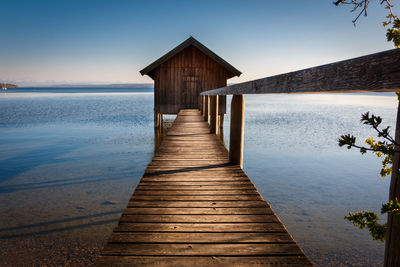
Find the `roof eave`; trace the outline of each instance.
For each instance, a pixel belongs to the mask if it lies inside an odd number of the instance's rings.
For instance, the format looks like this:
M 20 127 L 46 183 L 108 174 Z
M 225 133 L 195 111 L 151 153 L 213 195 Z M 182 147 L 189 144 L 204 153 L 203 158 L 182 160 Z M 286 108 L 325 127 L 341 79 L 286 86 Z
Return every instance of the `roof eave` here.
M 173 49 L 140 71 L 141 75 L 148 75 L 152 78 L 151 72 L 160 65 L 174 56 L 189 46 L 192 45 L 196 47 L 201 51 L 221 65 L 234 75 L 228 78 L 230 78 L 241 75 L 241 72 L 235 68 L 233 66 L 217 55 L 201 43 L 191 36 L 189 38 Z

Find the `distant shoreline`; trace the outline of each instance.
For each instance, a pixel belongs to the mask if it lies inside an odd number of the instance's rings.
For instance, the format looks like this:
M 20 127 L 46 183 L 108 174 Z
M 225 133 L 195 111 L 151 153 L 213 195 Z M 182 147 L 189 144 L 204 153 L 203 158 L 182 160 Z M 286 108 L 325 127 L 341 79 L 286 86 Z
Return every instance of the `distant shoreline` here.
M 19 88 L 24 89 L 80 89 L 154 89 L 154 83 L 134 83 L 112 84 L 97 84 L 84 83 L 80 84 L 57 84 L 51 85 L 47 84 L 21 85 L 15 85 Z M 234 83 L 229 83 L 228 86 L 233 84 Z
M 18 88 L 18 85 L 9 83 L 2 83 L 0 84 L 6 88 Z
M 24 93 L 48 93 L 53 94 L 66 93 L 70 94 L 89 93 L 89 94 L 94 93 L 150 93 L 154 94 L 154 88 L 114 88 L 106 87 L 102 88 L 80 87 L 68 88 L 70 87 L 57 87 L 59 88 L 53 87 L 21 87 L 17 88 L 12 88 L 4 92 L 17 94 Z
M 151 83 L 143 83 L 141 84 L 103 84 L 99 85 L 93 84 L 73 84 L 51 85 L 47 85 L 39 86 L 41 85 L 29 86 L 21 86 L 18 88 L 29 89 L 82 89 L 153 89 L 155 84 Z
M 129 87 L 125 88 L 99 87 L 20 87 L 18 88 L 13 88 L 11 89 L 32 90 L 39 90 L 37 89 L 46 90 L 80 90 L 84 89 L 91 90 L 105 89 L 110 90 L 138 90 L 149 89 L 153 90 L 155 88 L 151 87 L 146 88 L 142 87 L 135 88 Z

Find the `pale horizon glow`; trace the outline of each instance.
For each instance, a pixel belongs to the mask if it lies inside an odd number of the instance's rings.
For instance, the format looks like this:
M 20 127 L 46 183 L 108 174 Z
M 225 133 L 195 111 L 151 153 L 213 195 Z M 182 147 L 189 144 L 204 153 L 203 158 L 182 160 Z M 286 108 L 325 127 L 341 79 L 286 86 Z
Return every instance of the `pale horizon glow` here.
M 153 83 L 152 79 L 147 76 L 141 76 L 139 71 L 172 49 L 190 36 L 194 37 L 243 73 L 240 77 L 230 79 L 227 83 L 237 83 L 325 64 L 382 51 L 394 48 L 392 43 L 387 42 L 385 36 L 386 29 L 381 26 L 387 11 L 377 3 L 372 3 L 367 17 L 360 17 L 356 27 L 351 22 L 357 14 L 350 12 L 349 6 L 335 7 L 331 1 L 310 0 L 306 2 L 298 1 L 249 1 L 244 4 L 242 1 L 182 1 L 178 0 L 145 2 L 121 0 L 117 1 L 98 0 L 72 1 L 54 1 L 2 0 L 2 13 L 3 25 L 0 29 L 0 34 L 4 39 L 0 44 L 0 82 L 14 82 L 24 86 L 46 84 L 93 83 L 97 84 L 120 83 Z M 399 7 L 395 5 L 394 12 L 398 11 Z

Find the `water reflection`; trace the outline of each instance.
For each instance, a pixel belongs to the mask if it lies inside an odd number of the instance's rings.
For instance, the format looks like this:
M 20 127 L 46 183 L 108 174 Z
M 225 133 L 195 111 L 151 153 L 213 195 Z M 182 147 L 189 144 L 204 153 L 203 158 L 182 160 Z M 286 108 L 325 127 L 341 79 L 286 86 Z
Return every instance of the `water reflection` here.
M 171 128 L 176 116 L 172 116 L 164 115 L 161 120 L 160 127 L 154 127 L 154 153 L 158 150 L 162 142 L 163 138 L 166 134 L 170 128 Z
M 79 91 L 60 93 L 43 91 L 43 92 L 12 93 L 2 94 L 0 98 L 0 129 L 2 133 L 0 137 L 0 257 L 1 265 L 23 265 L 30 261 L 35 265 L 89 265 L 107 240 L 112 230 L 116 225 L 122 211 L 126 206 L 148 163 L 151 159 L 154 145 L 152 135 L 153 95 L 149 93 L 124 92 L 120 93 L 83 93 Z
M 12 227 L 0 228 L 0 239 L 18 238 L 23 237 L 31 236 L 35 236 L 39 234 L 46 234 L 75 229 L 78 229 L 90 227 L 97 225 L 107 224 L 114 223 L 118 222 L 118 217 L 124 210 L 114 210 L 112 211 L 102 212 L 100 213 L 81 216 L 50 221 L 46 221 L 37 223 L 21 225 L 20 226 Z M 66 226 L 65 223 L 75 223 L 72 225 Z M 18 232 L 10 234 L 10 231 L 18 231 Z M 112 216 L 114 218 L 103 218 L 108 216 Z M 95 218 L 95 221 L 88 221 Z M 25 232 L 21 232 L 22 229 Z

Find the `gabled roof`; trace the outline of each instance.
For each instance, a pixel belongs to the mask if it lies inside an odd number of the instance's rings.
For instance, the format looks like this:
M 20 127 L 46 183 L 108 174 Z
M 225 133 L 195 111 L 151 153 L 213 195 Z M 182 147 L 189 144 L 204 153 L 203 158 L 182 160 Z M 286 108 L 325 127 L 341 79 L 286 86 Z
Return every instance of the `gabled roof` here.
M 141 75 L 148 75 L 152 78 L 154 78 L 153 70 L 163 63 L 171 58 L 183 50 L 191 45 L 195 46 L 197 48 L 205 54 L 221 65 L 230 72 L 229 78 L 236 76 L 240 77 L 241 72 L 228 63 L 194 38 L 190 36 L 189 38 L 172 50 L 151 64 L 145 68 L 140 71 Z

